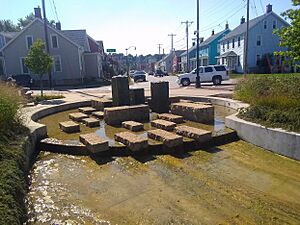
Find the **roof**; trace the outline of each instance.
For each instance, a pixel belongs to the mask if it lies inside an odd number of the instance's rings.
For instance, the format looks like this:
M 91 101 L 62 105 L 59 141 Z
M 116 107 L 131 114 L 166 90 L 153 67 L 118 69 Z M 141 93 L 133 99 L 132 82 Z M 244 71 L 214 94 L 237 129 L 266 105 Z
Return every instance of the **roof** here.
M 275 13 L 272 10 L 272 12 L 265 14 L 262 15 L 255 18 L 251 20 L 249 20 L 249 30 L 250 30 L 263 20 L 270 15 L 273 15 L 287 24 L 285 25 L 289 25 L 288 23 Z M 241 24 L 221 39 L 221 41 L 237 36 L 242 34 L 246 33 L 247 27 L 247 22 L 246 22 L 242 24 Z
M 230 29 L 226 29 L 211 36 L 201 43 L 200 42 L 200 47 L 204 47 L 208 45 L 218 38 Z M 190 52 L 197 48 L 197 45 L 192 46 L 189 50 L 189 52 Z M 185 51 L 185 52 L 180 55 L 183 56 L 187 54 L 187 51 Z
M 87 34 L 86 30 L 61 30 L 60 32 L 70 39 L 71 40 L 77 44 L 83 47 L 84 49 L 84 51 L 90 51 L 90 50 L 87 38 Z
M 19 32 L 0 32 L 0 34 L 7 38 L 10 38 L 11 39 L 15 37 Z
M 232 57 L 236 57 L 237 55 L 234 51 L 231 51 L 227 52 L 215 58 L 221 58 Z

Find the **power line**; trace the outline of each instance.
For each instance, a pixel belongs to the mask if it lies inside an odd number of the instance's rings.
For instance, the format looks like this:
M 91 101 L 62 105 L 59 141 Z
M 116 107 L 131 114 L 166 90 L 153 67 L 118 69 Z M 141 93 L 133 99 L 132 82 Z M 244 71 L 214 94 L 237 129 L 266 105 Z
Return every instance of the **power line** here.
M 54 0 L 52 0 L 54 8 L 57 21 L 59 21 L 59 20 L 56 7 Z

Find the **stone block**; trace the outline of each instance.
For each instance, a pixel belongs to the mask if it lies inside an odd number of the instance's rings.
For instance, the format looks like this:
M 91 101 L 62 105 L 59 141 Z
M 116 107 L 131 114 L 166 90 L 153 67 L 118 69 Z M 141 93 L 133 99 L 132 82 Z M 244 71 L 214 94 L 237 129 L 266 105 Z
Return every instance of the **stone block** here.
M 122 122 L 122 126 L 127 129 L 135 132 L 138 131 L 140 131 L 144 129 L 144 125 L 141 123 L 133 121 L 124 121 L 126 122 Z
M 119 125 L 123 123 L 121 122 L 128 121 L 145 122 L 149 121 L 149 106 L 145 105 L 137 105 L 135 106 L 123 106 L 107 108 L 104 111 L 104 120 L 107 124 L 112 125 Z
M 171 113 L 174 114 L 179 115 L 184 117 L 184 119 L 185 119 L 201 123 L 213 123 L 214 121 L 214 107 L 210 105 L 197 103 L 180 102 L 178 103 L 171 104 Z
M 169 82 L 151 82 L 151 101 L 150 103 L 151 109 L 153 112 L 162 113 L 168 113 L 169 111 Z
M 170 148 L 173 147 L 175 147 L 183 144 L 183 137 L 176 134 L 165 131 L 164 130 L 156 129 L 157 130 L 152 130 L 148 131 L 148 137 L 155 140 L 163 142 L 164 145 Z
M 102 111 L 95 111 L 97 112 L 93 112 L 92 115 L 93 116 L 99 119 L 103 119 L 104 117 L 104 112 Z
M 92 133 L 88 134 L 80 135 L 80 137 L 79 138 L 82 143 L 87 146 L 88 150 L 92 153 L 97 153 L 110 150 L 109 149 L 109 142 L 106 140 L 100 137 L 95 133 Z
M 144 89 L 142 88 L 138 88 L 140 89 L 131 89 L 129 90 L 130 98 L 130 105 L 134 105 L 145 104 L 145 98 Z
M 146 137 L 142 137 L 132 133 L 128 132 L 123 132 L 115 134 L 115 140 L 122 143 L 127 146 L 130 150 L 135 152 L 148 148 L 148 140 Z
M 80 113 L 81 112 L 85 114 L 89 114 L 87 115 L 93 114 L 91 113 L 96 111 L 96 109 L 92 107 L 83 107 L 78 109 Z
M 60 122 L 59 125 L 60 129 L 65 132 L 68 133 L 73 133 L 78 132 L 80 131 L 80 127 L 79 124 L 76 123 L 72 121 L 66 121 L 64 122 Z
M 183 117 L 178 115 L 168 113 L 164 113 L 162 114 L 158 114 L 157 117 L 159 119 L 165 120 L 175 123 L 183 123 L 184 121 L 183 122 Z
M 91 127 L 96 127 L 100 126 L 100 121 L 98 119 L 92 118 L 86 118 L 81 121 L 88 127 L 93 128 Z
M 69 118 L 77 122 L 80 122 L 84 119 L 89 117 L 89 116 L 83 113 L 78 112 L 80 113 L 73 113 L 69 114 Z
M 207 131 L 202 129 L 192 127 L 183 125 L 184 126 L 179 126 L 175 128 L 175 131 L 176 133 L 185 137 L 191 138 L 197 141 L 197 142 L 201 142 L 201 143 L 209 141 L 212 137 L 212 133 L 211 131 Z
M 129 90 L 129 84 L 128 77 L 126 76 L 116 76 L 112 78 L 112 90 L 113 106 L 121 106 L 130 105 Z
M 151 121 L 151 126 L 154 127 L 168 131 L 173 131 L 176 126 L 176 123 L 175 123 L 168 121 L 159 119 L 157 120 Z
M 107 99 L 103 98 L 102 99 L 92 100 L 92 107 L 96 109 L 96 110 L 103 111 L 104 111 L 104 108 L 112 107 L 113 106 L 112 101 L 112 100 Z

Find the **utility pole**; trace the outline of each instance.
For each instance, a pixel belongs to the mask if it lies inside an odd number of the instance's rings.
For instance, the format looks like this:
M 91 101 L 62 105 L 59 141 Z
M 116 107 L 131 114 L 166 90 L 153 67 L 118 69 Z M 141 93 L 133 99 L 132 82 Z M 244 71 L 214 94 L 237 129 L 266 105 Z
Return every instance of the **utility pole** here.
M 42 0 L 43 15 L 44 19 L 44 30 L 46 46 L 46 51 L 49 55 L 50 51 L 49 47 L 48 32 L 48 23 L 46 15 L 45 2 L 45 0 Z M 51 91 L 52 88 L 52 77 L 51 70 L 50 68 L 48 72 L 49 82 L 49 87 Z
M 181 22 L 181 24 L 185 24 L 186 26 L 186 31 L 187 47 L 187 71 L 185 72 L 189 72 L 190 68 L 189 52 L 189 25 L 190 25 L 194 22 L 192 21 L 188 21 L 188 20 L 184 22 Z
M 173 45 L 174 42 L 173 41 L 174 36 L 176 36 L 176 34 L 175 34 L 171 33 L 173 34 L 169 34 L 167 35 L 171 37 L 171 52 L 175 51 L 174 50 Z
M 164 44 L 157 44 L 159 49 L 159 56 L 161 53 L 161 46 Z
M 196 79 L 196 84 L 195 86 L 196 88 L 200 88 L 201 87 L 199 71 L 199 47 L 200 49 L 199 42 L 199 9 L 200 5 L 199 0 L 197 0 L 197 29 L 196 33 L 197 37 L 197 49 L 196 56 L 197 60 L 196 65 L 197 65 L 196 74 L 197 72 Z
M 245 77 L 248 72 L 248 52 L 249 46 L 248 48 L 249 38 L 249 18 L 250 4 L 249 0 L 247 0 L 247 25 L 245 41 L 244 46 L 244 75 Z

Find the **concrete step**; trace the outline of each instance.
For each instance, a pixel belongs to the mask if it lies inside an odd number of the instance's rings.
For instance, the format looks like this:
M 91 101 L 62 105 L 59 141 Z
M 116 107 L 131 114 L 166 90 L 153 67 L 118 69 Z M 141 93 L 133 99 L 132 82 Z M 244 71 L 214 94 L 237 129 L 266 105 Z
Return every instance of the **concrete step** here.
M 83 113 L 78 112 L 80 113 L 73 113 L 69 114 L 69 118 L 77 122 L 80 122 L 84 119 L 89 117 L 89 116 Z
M 136 131 L 140 131 L 144 129 L 144 125 L 141 123 L 133 121 L 126 121 L 122 122 L 122 127 L 123 127 L 129 130 L 136 132 Z
M 85 114 L 89 114 L 87 115 L 93 114 L 91 113 L 97 111 L 95 108 L 91 107 L 83 107 L 78 109 L 80 113 L 81 112 Z
M 86 118 L 81 121 L 88 127 L 93 128 L 91 127 L 96 127 L 100 126 L 100 121 L 98 119 L 92 118 Z
M 140 151 L 144 149 L 148 148 L 148 140 L 146 137 L 142 137 L 137 135 L 130 132 L 123 132 L 115 134 L 115 140 L 127 146 L 130 150 L 135 152 Z
M 168 113 L 164 113 L 162 114 L 158 114 L 157 117 L 159 119 L 165 120 L 175 123 L 183 123 L 184 121 L 183 122 L 183 117 L 178 115 Z
M 173 131 L 176 126 L 176 123 L 175 123 L 165 120 L 158 119 L 158 120 L 151 121 L 151 126 L 154 127 L 168 131 Z
M 90 133 L 88 134 L 80 135 L 79 139 L 83 144 L 87 146 L 88 150 L 92 153 L 97 153 L 110 150 L 109 149 L 109 142 L 106 140 L 100 137 L 95 133 Z
M 92 107 L 98 110 L 103 111 L 104 111 L 104 108 L 112 107 L 113 105 L 113 104 L 112 100 L 109 100 L 104 98 L 102 99 L 92 100 Z
M 201 143 L 209 141 L 212 137 L 212 132 L 210 131 L 205 130 L 188 126 L 183 125 L 175 128 L 175 131 L 176 133 L 185 137 L 191 138 Z
M 102 111 L 94 111 L 96 112 L 92 112 L 92 116 L 93 116 L 99 119 L 103 119 L 104 117 L 104 112 Z
M 80 130 L 80 125 L 72 121 L 66 121 L 64 122 L 60 122 L 59 125 L 60 129 L 65 132 L 68 133 L 72 133 L 79 132 Z
M 163 142 L 163 144 L 170 148 L 171 147 L 175 147 L 183 144 L 183 137 L 173 133 L 158 129 L 154 130 L 152 130 L 148 131 L 148 137 L 155 140 Z

